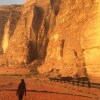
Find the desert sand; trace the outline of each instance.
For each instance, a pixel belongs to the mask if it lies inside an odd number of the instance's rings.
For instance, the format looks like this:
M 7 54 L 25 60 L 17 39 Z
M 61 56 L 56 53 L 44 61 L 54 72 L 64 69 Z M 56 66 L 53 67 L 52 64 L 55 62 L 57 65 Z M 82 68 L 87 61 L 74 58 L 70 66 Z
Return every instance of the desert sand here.
M 24 96 L 23 100 L 100 100 L 100 89 L 96 88 L 91 88 L 79 86 L 66 83 L 54 82 L 53 82 L 49 80 L 47 79 L 49 78 L 37 76 L 33 77 L 33 76 L 31 77 L 23 75 L 25 76 L 2 76 L 1 74 L 0 79 L 0 100 L 18 100 L 17 95 L 16 97 L 16 93 L 17 87 L 21 78 L 24 78 L 26 83 L 27 90 L 27 94 L 28 95 Z

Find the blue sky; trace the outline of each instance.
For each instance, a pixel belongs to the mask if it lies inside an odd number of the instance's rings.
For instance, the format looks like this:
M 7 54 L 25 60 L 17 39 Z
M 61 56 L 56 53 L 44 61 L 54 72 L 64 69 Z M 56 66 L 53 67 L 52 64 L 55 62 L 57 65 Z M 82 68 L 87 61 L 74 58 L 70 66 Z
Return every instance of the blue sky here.
M 0 0 L 0 5 L 4 5 L 17 4 L 21 4 L 25 2 L 27 0 Z

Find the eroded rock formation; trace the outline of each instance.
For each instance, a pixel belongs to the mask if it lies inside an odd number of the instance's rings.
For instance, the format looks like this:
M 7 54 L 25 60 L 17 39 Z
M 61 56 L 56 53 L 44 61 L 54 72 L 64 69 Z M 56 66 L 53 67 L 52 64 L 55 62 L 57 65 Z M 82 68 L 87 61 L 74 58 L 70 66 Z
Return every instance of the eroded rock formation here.
M 1 6 L 0 9 L 0 55 L 1 53 L 0 59 L 0 63 L 1 65 L 6 64 L 9 66 L 14 65 L 29 64 L 35 60 L 40 59 L 42 59 L 43 63 L 39 68 L 38 66 L 38 70 L 40 74 L 45 74 L 51 76 L 75 76 L 73 77 L 82 76 L 88 76 L 86 75 L 100 77 L 100 68 L 99 70 L 100 65 L 99 60 L 100 56 L 99 51 L 100 42 L 99 41 L 100 35 L 99 30 L 100 32 L 100 23 L 99 25 L 100 19 L 99 21 L 100 15 L 100 5 L 99 1 L 93 0 L 36 0 L 27 0 L 24 4 L 20 6 L 16 5 L 12 6 Z

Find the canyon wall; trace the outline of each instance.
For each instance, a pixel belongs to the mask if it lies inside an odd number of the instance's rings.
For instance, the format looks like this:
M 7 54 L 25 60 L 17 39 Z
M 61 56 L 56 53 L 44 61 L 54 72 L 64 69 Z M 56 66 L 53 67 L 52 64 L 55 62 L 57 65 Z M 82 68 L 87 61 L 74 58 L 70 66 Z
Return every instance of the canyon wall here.
M 100 68 L 99 60 L 100 56 L 99 51 L 100 41 L 99 43 L 100 33 L 99 35 L 100 27 L 99 21 L 100 11 L 100 5 L 99 1 L 95 0 L 36 0 L 38 1 L 32 0 L 27 0 L 24 4 L 20 6 L 16 5 L 8 6 L 1 6 L 0 9 L 0 60 L 0 64 L 3 65 L 9 66 L 9 67 L 13 65 L 31 65 L 31 68 L 35 66 L 30 64 L 36 60 L 41 60 L 42 58 L 42 65 L 37 68 L 40 74 L 45 74 L 49 76 L 68 76 L 77 77 L 82 76 L 80 77 L 89 76 L 87 75 L 92 76 L 100 77 L 100 73 L 99 66 Z
M 47 74 L 51 75 L 51 72 L 56 75 L 57 75 L 58 72 L 58 75 L 62 74 L 60 75 L 64 76 L 87 76 L 86 72 L 90 76 L 100 76 L 99 63 L 99 56 L 100 58 L 99 49 L 99 26 L 99 3 L 98 1 L 90 0 L 86 1 L 88 0 L 81 1 L 83 0 L 77 1 L 79 0 L 74 0 L 67 1 L 69 0 L 64 1 L 64 0 L 61 2 L 60 9 L 60 10 L 56 18 L 56 25 L 54 30 L 49 35 L 49 44 L 47 50 L 46 61 L 45 65 L 42 66 L 44 67 L 40 67 L 39 70 L 42 74 L 44 72 L 48 72 Z

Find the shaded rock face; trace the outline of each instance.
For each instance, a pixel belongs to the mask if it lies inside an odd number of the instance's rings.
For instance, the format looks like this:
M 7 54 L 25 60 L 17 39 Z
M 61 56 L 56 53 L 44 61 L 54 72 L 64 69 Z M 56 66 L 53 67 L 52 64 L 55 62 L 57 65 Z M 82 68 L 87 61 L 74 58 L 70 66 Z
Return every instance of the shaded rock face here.
M 32 0 L 27 0 L 26 3 L 20 6 L 16 5 L 17 6 L 1 6 L 0 9 L 0 58 L 0 62 L 3 66 L 3 63 L 7 64 L 8 66 L 13 65 L 29 64 L 35 60 L 40 59 L 44 60 L 44 63 L 38 69 L 39 73 L 41 74 L 45 74 L 51 76 L 66 76 L 79 77 L 79 76 L 83 77 L 88 75 L 91 76 L 100 76 L 99 63 L 99 56 L 100 58 L 99 49 L 100 44 L 99 39 L 99 29 L 100 23 L 99 25 L 100 12 L 99 14 L 100 9 L 99 5 L 100 5 L 99 1 L 93 0 L 36 0 L 38 1 Z

